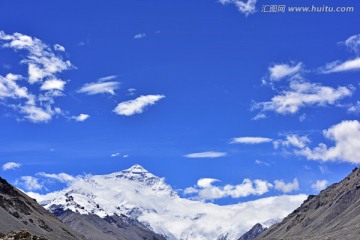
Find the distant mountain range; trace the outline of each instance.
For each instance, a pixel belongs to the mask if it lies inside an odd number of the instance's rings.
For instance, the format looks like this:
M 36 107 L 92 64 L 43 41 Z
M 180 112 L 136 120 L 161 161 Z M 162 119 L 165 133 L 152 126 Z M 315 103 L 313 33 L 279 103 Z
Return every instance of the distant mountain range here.
M 355 240 L 360 239 L 360 168 L 355 168 L 350 175 L 340 182 L 334 184 L 322 191 L 316 196 L 311 195 L 305 202 L 282 221 L 274 225 L 267 230 L 256 239 L 304 239 L 308 240 L 312 239 L 347 240 Z
M 353 240 L 360 239 L 360 169 L 356 168 L 350 175 L 340 182 L 332 185 L 315 196 L 283 196 L 261 199 L 256 201 L 224 206 L 185 199 L 180 197 L 163 179 L 152 174 L 139 165 L 135 165 L 127 170 L 106 175 L 89 175 L 76 177 L 64 190 L 43 195 L 29 194 L 38 199 L 38 203 L 0 178 L 0 239 L 22 239 L 45 240 L 67 239 L 112 240 L 118 239 L 135 240 L 149 239 L 153 240 L 176 239 L 223 240 L 304 239 L 349 239 Z M 290 200 L 294 202 L 294 209 L 288 209 L 288 213 L 294 211 L 286 217 L 280 214 L 284 203 Z M 273 204 L 273 211 L 265 216 L 261 206 Z M 302 201 L 302 205 L 293 211 Z
M 37 199 L 39 203 L 59 217 L 75 230 L 86 236 L 92 235 L 79 226 L 92 222 L 92 227 L 103 229 L 102 232 L 111 232 L 115 234 L 114 226 L 123 218 L 125 226 L 136 225 L 138 230 L 142 228 L 142 234 L 145 234 L 144 229 L 155 232 L 157 237 L 162 236 L 169 240 L 182 239 L 216 240 L 218 239 L 237 240 L 253 226 L 257 223 L 267 224 L 271 219 L 282 219 L 306 199 L 306 195 L 270 197 L 254 201 L 224 206 L 181 198 L 163 179 L 154 175 L 139 165 L 135 165 L 128 169 L 106 175 L 89 175 L 77 177 L 63 190 L 45 195 L 31 194 L 32 197 Z M 132 229 L 128 228 L 128 234 L 133 233 Z M 269 205 L 274 207 L 269 209 Z M 123 231 L 125 227 L 120 227 Z

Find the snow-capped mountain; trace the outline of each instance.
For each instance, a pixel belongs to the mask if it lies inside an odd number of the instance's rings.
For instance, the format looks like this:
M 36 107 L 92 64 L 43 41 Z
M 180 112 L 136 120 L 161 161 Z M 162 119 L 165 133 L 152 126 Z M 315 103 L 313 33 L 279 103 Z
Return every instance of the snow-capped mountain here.
M 60 191 L 43 195 L 28 193 L 47 209 L 53 212 L 61 210 L 68 210 L 82 214 L 95 214 L 102 218 L 115 215 L 119 216 L 124 215 L 136 219 L 153 231 L 170 239 L 214 240 L 219 239 L 237 239 L 257 223 L 263 223 L 272 219 L 282 219 L 306 199 L 307 195 L 287 195 L 264 198 L 259 200 L 224 206 L 181 198 L 163 179 L 152 174 L 139 165 L 135 165 L 127 170 L 106 175 L 94 175 L 78 176 L 70 183 L 68 187 Z

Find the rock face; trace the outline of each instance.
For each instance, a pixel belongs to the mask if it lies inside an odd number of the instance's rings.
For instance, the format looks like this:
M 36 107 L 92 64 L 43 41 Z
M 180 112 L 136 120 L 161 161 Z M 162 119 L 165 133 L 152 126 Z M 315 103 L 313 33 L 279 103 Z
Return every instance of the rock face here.
M 258 237 L 257 239 L 343 239 L 341 240 L 349 239 L 353 240 L 360 239 L 360 168 L 355 168 L 350 175 L 340 182 L 332 185 L 326 189 L 322 191 L 316 196 L 311 195 L 304 203 L 281 222 L 273 226 Z
M 74 230 L 84 235 L 87 240 L 116 240 L 120 239 L 133 240 L 144 240 L 148 239 L 155 240 L 164 240 L 166 239 L 162 236 L 154 233 L 148 229 L 143 225 L 137 221 L 129 218 L 125 216 L 108 216 L 104 218 L 100 218 L 99 216 L 93 214 L 83 215 L 75 213 L 68 210 L 59 214 L 58 216 L 63 222 L 69 226 Z
M 42 207 L 37 202 L 9 184 L 6 180 L 0 178 L 0 239 L 27 239 L 24 237 L 31 237 L 31 239 L 41 239 L 68 240 L 85 239 L 81 234 L 77 233 L 72 230 L 53 215 Z
M 239 240 L 253 240 L 266 230 L 267 228 L 262 225 L 258 223 L 253 227 L 241 237 L 240 236 Z

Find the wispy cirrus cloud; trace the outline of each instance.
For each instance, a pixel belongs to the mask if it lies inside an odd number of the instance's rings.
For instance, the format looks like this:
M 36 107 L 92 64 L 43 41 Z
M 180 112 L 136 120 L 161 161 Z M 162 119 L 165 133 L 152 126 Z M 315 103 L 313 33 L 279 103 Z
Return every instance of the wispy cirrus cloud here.
M 300 61 L 299 63 L 283 64 L 274 64 L 272 65 L 268 68 L 270 76 L 269 77 L 271 81 L 278 81 L 284 78 L 293 76 L 298 73 L 303 69 L 303 65 Z
M 135 99 L 119 103 L 113 111 L 114 112 L 119 115 L 127 116 L 131 116 L 135 114 L 139 114 L 143 112 L 146 107 L 153 105 L 157 102 L 166 97 L 163 95 L 143 95 Z
M 356 34 L 349 37 L 349 38 L 342 42 L 340 44 L 344 45 L 349 48 L 352 52 L 358 55 L 360 52 L 360 34 Z
M 323 67 L 319 68 L 319 72 L 323 74 L 336 73 L 341 72 L 356 71 L 360 70 L 360 59 L 359 55 L 360 51 L 360 34 L 355 35 L 349 37 L 349 38 L 339 44 L 344 45 L 352 51 L 356 56 L 355 58 L 350 59 L 343 61 L 339 60 L 328 63 Z
M 285 137 L 285 139 L 279 139 L 274 141 L 273 144 L 275 149 L 277 149 L 281 147 L 290 147 L 303 148 L 307 146 L 310 142 L 310 139 L 306 136 L 302 136 L 295 134 L 287 134 Z
M 232 144 L 256 144 L 272 142 L 272 140 L 271 138 L 257 137 L 237 137 L 230 140 L 231 145 Z
M 12 162 L 8 162 L 4 164 L 3 165 L 2 167 L 3 171 L 12 170 L 18 168 L 22 167 L 21 166 L 21 164 L 20 163 Z
M 356 58 L 344 61 L 337 61 L 331 62 L 325 65 L 324 67 L 320 68 L 320 72 L 324 74 L 340 72 L 353 71 L 355 71 L 360 70 L 360 57 L 358 57 Z
M 87 83 L 82 86 L 77 92 L 80 93 L 84 93 L 88 95 L 102 94 L 105 93 L 113 95 L 115 95 L 115 90 L 117 90 L 120 86 L 120 82 L 112 81 L 110 81 L 117 78 L 116 74 L 100 78 L 95 82 Z
M 191 153 L 184 155 L 184 157 L 189 158 L 217 158 L 224 157 L 228 155 L 226 152 L 219 152 L 211 151 L 207 151 L 205 152 L 201 152 Z
M 55 174 L 51 174 L 43 172 L 40 172 L 35 175 L 40 176 L 44 178 L 56 180 L 62 183 L 72 183 L 70 182 L 74 181 L 75 177 L 72 176 L 68 174 L 64 173 Z

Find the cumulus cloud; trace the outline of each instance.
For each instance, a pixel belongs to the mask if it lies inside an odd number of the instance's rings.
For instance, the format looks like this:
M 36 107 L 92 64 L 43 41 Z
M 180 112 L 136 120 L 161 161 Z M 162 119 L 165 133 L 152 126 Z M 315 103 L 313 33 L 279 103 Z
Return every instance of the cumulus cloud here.
M 291 182 L 287 183 L 282 180 L 275 180 L 273 184 L 265 180 L 258 179 L 252 180 L 247 178 L 243 180 L 241 184 L 234 185 L 228 184 L 221 186 L 213 185 L 216 183 L 220 183 L 220 180 L 213 178 L 200 178 L 195 186 L 184 189 L 184 194 L 188 195 L 192 195 L 192 198 L 203 201 L 213 200 L 230 197 L 231 198 L 236 198 L 247 197 L 251 195 L 255 195 L 259 196 L 264 194 L 268 192 L 272 189 L 285 193 L 289 193 L 299 189 L 299 184 L 296 178 Z
M 15 169 L 21 167 L 21 164 L 19 163 L 13 162 L 10 162 L 3 164 L 2 168 L 4 172 L 5 171 Z
M 319 191 L 320 191 L 326 188 L 328 184 L 328 181 L 326 180 L 318 180 L 311 186 L 314 190 Z
M 276 180 L 274 181 L 275 189 L 284 193 L 289 193 L 291 192 L 299 189 L 299 184 L 297 179 L 295 178 L 293 181 L 293 182 L 286 183 L 282 180 Z
M 53 90 L 60 90 L 60 91 L 64 90 L 64 89 L 66 82 L 58 79 L 50 79 L 52 80 L 48 80 L 43 83 L 40 89 L 43 90 L 48 90 L 46 91 Z
M 40 190 L 44 188 L 43 184 L 39 182 L 39 179 L 31 176 L 24 176 L 20 178 L 21 180 L 21 182 L 19 184 L 25 187 L 27 190 L 32 191 L 36 190 Z
M 252 195 L 262 195 L 267 192 L 272 186 L 272 184 L 266 181 L 261 180 L 257 179 L 256 180 L 244 179 L 242 183 L 237 185 L 230 185 L 230 184 L 223 186 L 215 186 L 212 184 L 219 181 L 218 179 L 208 178 L 199 179 L 196 186 L 185 189 L 184 194 L 196 194 L 196 199 L 204 201 L 218 199 L 228 197 L 235 198 L 246 197 Z
M 158 101 L 166 97 L 163 95 L 144 95 L 146 96 L 141 96 L 135 99 L 119 103 L 115 109 L 112 111 L 119 115 L 129 116 L 142 113 L 147 106 L 153 105 Z
M 330 73 L 340 72 L 353 71 L 360 70 L 360 57 L 356 57 L 356 58 L 344 61 L 337 61 L 331 62 L 325 65 L 325 67 L 321 68 L 320 67 L 320 72 L 325 74 Z
M 68 174 L 64 173 L 54 174 L 49 174 L 44 172 L 40 172 L 35 175 L 50 179 L 56 180 L 62 183 L 68 183 L 72 182 L 75 178 L 72 176 Z
M 133 36 L 135 37 L 132 38 L 137 39 L 141 39 L 146 37 L 147 35 L 144 33 L 139 33 Z
M 271 138 L 257 137 L 239 137 L 231 139 L 230 143 L 234 144 L 238 143 L 245 144 L 254 144 L 267 143 L 272 141 L 272 139 Z
M 82 86 L 78 91 L 78 93 L 84 93 L 88 95 L 92 95 L 106 93 L 113 95 L 115 95 L 115 90 L 119 88 L 120 86 L 120 82 L 109 81 L 102 79 L 104 80 L 99 80 L 96 82 L 87 83 Z
M 245 1 L 237 0 L 219 0 L 220 3 L 224 5 L 228 4 L 232 4 L 236 6 L 240 12 L 246 15 L 247 16 L 256 12 L 256 6 L 257 0 L 249 0 Z
M 296 64 L 290 64 L 292 65 L 286 64 L 275 64 L 271 66 L 268 68 L 270 76 L 270 80 L 273 81 L 277 81 L 282 79 L 286 77 L 290 77 L 298 73 L 302 70 L 303 66 L 304 65 L 300 62 Z
M 21 115 L 20 120 L 27 119 L 33 122 L 48 122 L 54 115 L 59 114 L 59 108 L 54 106 L 56 97 L 64 96 L 63 91 L 67 82 L 59 78 L 59 74 L 67 70 L 74 68 L 70 61 L 64 59 L 39 39 L 18 33 L 9 35 L 0 30 L 0 46 L 4 48 L 9 48 L 23 53 L 20 63 L 26 65 L 28 70 L 26 75 L 22 75 L 9 73 L 5 76 L 0 76 L 0 98 L 3 104 Z M 63 47 L 59 45 L 54 45 L 55 51 L 62 51 Z
M 280 114 L 293 114 L 299 111 L 299 109 L 309 106 L 320 106 L 333 105 L 339 100 L 352 95 L 353 91 L 352 87 L 342 87 L 335 88 L 328 86 L 323 86 L 319 84 L 306 82 L 296 81 L 291 81 L 290 84 L 289 89 L 282 91 L 280 95 L 276 95 L 269 101 L 265 102 L 261 102 L 253 104 L 253 109 L 259 109 L 262 111 L 272 111 L 276 112 Z
M 189 158 L 216 158 L 228 156 L 226 152 L 218 152 L 212 151 L 208 151 L 206 152 L 202 152 L 192 153 L 184 155 L 184 157 Z
M 334 142 L 334 145 L 329 147 L 324 143 L 319 143 L 317 147 L 313 148 L 307 147 L 296 152 L 299 155 L 305 156 L 307 159 L 314 160 L 318 160 L 326 162 L 329 161 L 334 161 L 347 162 L 356 164 L 360 164 L 360 151 L 357 150 L 360 149 L 360 122 L 356 120 L 350 121 L 343 121 L 338 124 L 334 125 L 328 129 L 323 131 L 323 134 L 326 139 Z
M 90 119 L 90 115 L 86 114 L 79 114 L 81 115 L 71 117 L 72 119 L 78 122 L 82 122 L 88 119 L 89 117 Z

